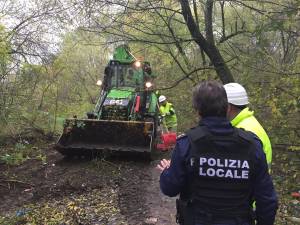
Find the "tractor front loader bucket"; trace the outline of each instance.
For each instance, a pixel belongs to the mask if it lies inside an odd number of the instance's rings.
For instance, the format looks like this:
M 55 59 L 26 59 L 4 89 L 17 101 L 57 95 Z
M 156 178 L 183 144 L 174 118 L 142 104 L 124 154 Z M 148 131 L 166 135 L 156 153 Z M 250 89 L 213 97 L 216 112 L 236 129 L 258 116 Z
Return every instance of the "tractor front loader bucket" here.
M 64 126 L 64 130 L 56 145 L 57 150 L 64 155 L 78 155 L 96 153 L 100 153 L 104 150 L 115 151 L 144 152 L 151 152 L 153 144 L 154 127 L 154 123 L 150 122 L 128 121 L 103 120 L 89 119 L 67 119 Z

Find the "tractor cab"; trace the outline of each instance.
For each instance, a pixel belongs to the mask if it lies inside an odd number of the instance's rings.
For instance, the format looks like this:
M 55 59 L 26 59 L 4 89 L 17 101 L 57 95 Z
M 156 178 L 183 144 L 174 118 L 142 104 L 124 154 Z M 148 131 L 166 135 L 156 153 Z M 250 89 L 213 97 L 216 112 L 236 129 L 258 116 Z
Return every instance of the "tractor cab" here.
M 140 61 L 136 61 L 131 63 L 122 63 L 118 61 L 114 60 L 111 60 L 109 64 L 105 69 L 104 80 L 104 89 L 109 89 L 113 88 L 120 89 L 134 88 L 136 92 L 137 91 L 142 90 L 150 87 L 145 84 L 150 81 L 148 74 L 144 71 Z
M 153 92 L 152 88 L 153 84 L 149 77 L 148 73 L 144 69 L 143 63 L 139 61 L 127 62 L 122 62 L 115 60 L 111 60 L 105 69 L 103 89 L 107 94 L 100 110 L 96 113 L 100 119 L 119 120 L 137 120 L 137 119 L 141 120 L 145 115 L 149 113 L 150 106 L 151 104 L 151 114 L 156 111 L 154 103 L 157 101 L 156 96 L 153 96 Z M 147 68 L 151 67 L 149 64 Z

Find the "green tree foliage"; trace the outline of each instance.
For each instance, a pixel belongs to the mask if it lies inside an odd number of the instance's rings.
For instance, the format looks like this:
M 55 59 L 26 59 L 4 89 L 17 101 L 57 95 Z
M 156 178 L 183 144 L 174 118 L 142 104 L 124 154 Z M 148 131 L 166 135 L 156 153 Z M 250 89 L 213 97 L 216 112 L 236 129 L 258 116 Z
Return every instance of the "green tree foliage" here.
M 260 120 L 270 135 L 274 145 L 279 144 L 299 146 L 299 140 L 299 80 L 299 24 L 299 15 L 298 8 L 300 3 L 296 1 L 260 2 L 256 1 L 234 2 L 219 1 L 214 3 L 214 9 L 212 21 L 215 41 L 235 79 L 246 87 L 249 93 L 252 106 Z M 151 46 L 156 46 L 156 52 L 161 51 L 165 53 L 160 55 L 160 64 L 171 61 L 170 66 L 161 70 L 159 80 L 164 88 L 170 86 L 177 80 L 181 78 L 187 78 L 186 74 L 206 64 L 208 59 L 202 55 L 192 41 L 184 44 L 188 36 L 187 30 L 182 23 L 177 21 L 182 21 L 181 16 L 170 10 L 178 10 L 176 3 L 160 5 L 157 2 L 156 9 L 147 11 L 146 15 L 151 15 L 152 20 L 157 19 L 155 24 L 163 24 L 163 18 L 169 22 L 164 24 L 164 28 L 154 25 L 151 29 L 147 29 L 152 35 L 147 39 L 146 29 L 142 25 L 139 30 L 135 24 L 136 29 L 131 28 L 130 32 L 140 44 L 136 44 L 142 49 L 147 46 L 147 40 L 151 40 Z M 181 122 L 195 118 L 194 113 L 186 108 L 190 101 L 190 86 L 202 79 L 215 78 L 215 74 L 207 70 L 200 71 L 189 76 L 193 80 L 184 82 L 170 90 L 164 92 L 178 108 L 179 116 Z M 198 22 L 200 29 L 204 29 L 205 22 L 202 18 L 204 12 L 200 3 L 194 14 L 195 18 L 198 11 Z M 180 53 L 180 48 L 175 44 L 165 43 L 161 48 L 161 36 L 164 41 L 178 40 L 179 44 L 183 46 L 184 54 Z M 173 39 L 167 26 L 171 26 L 177 39 Z M 146 24 L 150 23 L 145 15 L 142 19 Z M 155 54 L 148 56 L 155 61 Z M 138 14 L 142 12 L 135 8 L 134 12 Z M 128 23 L 122 24 L 126 29 Z M 184 128 L 189 123 L 184 122 Z M 182 68 L 187 71 L 185 74 Z M 205 7 L 205 1 L 202 6 Z
M 1 109 L 7 109 L 2 113 L 3 119 L 3 128 L 0 132 L 15 135 L 19 132 L 18 130 L 28 127 L 32 127 L 43 132 L 52 132 L 62 128 L 63 119 L 75 115 L 83 117 L 87 111 L 92 110 L 98 96 L 99 88 L 96 84 L 97 80 L 102 78 L 105 65 L 106 65 L 108 57 L 107 49 L 95 44 L 99 41 L 98 37 L 87 35 L 78 31 L 66 34 L 62 44 L 61 51 L 46 62 L 42 64 L 37 64 L 23 63 L 19 69 L 8 74 L 5 84 L 5 89 L 7 93 L 3 100 Z
M 64 39 L 55 56 L 34 66 L 39 68 L 41 74 L 34 76 L 28 75 L 37 73 L 25 68 L 25 64 L 18 68 L 16 73 L 10 79 L 15 81 L 16 87 L 23 87 L 17 91 L 14 87 L 9 96 L 19 93 L 18 97 L 13 99 L 13 104 L 21 100 L 20 95 L 26 92 L 25 99 L 33 92 L 35 97 L 29 97 L 35 104 L 29 109 L 49 113 L 51 122 L 56 117 L 66 117 L 75 114 L 83 115 L 92 108 L 99 90 L 94 85 L 97 79 L 101 77 L 104 67 L 113 48 L 121 43 L 129 43 L 134 55 L 151 62 L 153 71 L 158 74 L 155 87 L 168 96 L 170 101 L 176 105 L 182 131 L 198 118 L 191 109 L 190 104 L 191 87 L 203 79 L 219 79 L 215 70 L 216 66 L 212 59 L 191 33 L 184 18 L 181 1 L 162 0 L 152 1 L 145 0 L 131 1 L 92 1 L 76 4 L 71 0 L 67 0 L 69 8 L 60 7 L 68 17 L 58 17 L 63 22 L 79 28 L 64 35 Z M 286 139 L 297 145 L 299 137 L 298 129 L 299 99 L 299 26 L 297 22 L 299 18 L 299 2 L 295 0 L 288 1 L 280 0 L 275 2 L 269 1 L 212 1 L 189 1 L 189 6 L 196 25 L 205 38 L 218 49 L 235 80 L 245 85 L 249 93 L 252 105 L 263 124 L 270 133 L 275 143 L 287 143 Z M 24 77 L 30 77 L 31 81 L 20 82 Z M 56 15 L 52 9 L 51 15 Z M 26 65 L 33 67 L 32 63 Z M 52 130 L 55 125 L 51 124 Z
M 10 52 L 10 47 L 9 43 L 7 39 L 5 28 L 5 27 L 0 24 L 0 74 L 1 74 L 0 78 L 1 80 L 4 79 L 4 75 L 7 73 L 8 65 L 10 59 L 9 50 Z
M 253 107 L 265 128 L 270 133 L 273 144 L 294 145 L 299 146 L 299 98 L 300 94 L 299 89 L 299 35 L 297 31 L 300 25 L 296 22 L 299 17 L 298 9 L 300 3 L 296 1 L 278 1 L 277 4 L 266 4 L 252 3 L 249 7 L 235 8 L 235 12 L 244 17 L 245 19 L 236 20 L 233 16 L 234 14 L 229 11 L 228 18 L 230 22 L 227 27 L 226 32 L 232 32 L 235 26 L 242 27 L 243 35 L 234 36 L 229 42 L 221 44 L 220 48 L 233 58 L 235 59 L 229 63 L 230 67 L 234 74 L 236 80 L 246 86 L 249 93 L 251 102 Z M 253 8 L 257 9 L 256 13 L 253 12 Z
M 73 108 L 74 115 L 79 112 L 82 114 L 92 109 L 93 106 L 96 102 L 100 88 L 96 85 L 97 79 L 103 79 L 104 69 L 108 61 L 109 55 L 108 56 L 109 51 L 103 46 L 99 45 L 100 41 L 100 38 L 94 35 L 78 31 L 73 33 L 69 33 L 64 39 L 62 51 L 58 56 L 56 60 L 56 66 L 62 70 L 62 76 L 60 76 L 59 100 L 63 103 L 67 103 L 67 107 Z M 70 113 L 66 108 L 65 116 Z M 81 105 L 77 105 L 79 101 Z

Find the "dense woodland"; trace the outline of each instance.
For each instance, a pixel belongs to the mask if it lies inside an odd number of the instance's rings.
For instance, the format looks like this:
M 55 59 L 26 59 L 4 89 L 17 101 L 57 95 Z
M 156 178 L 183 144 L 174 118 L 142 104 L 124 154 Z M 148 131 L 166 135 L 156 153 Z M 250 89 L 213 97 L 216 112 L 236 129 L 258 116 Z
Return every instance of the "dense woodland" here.
M 121 44 L 128 44 L 132 52 L 137 58 L 149 61 L 152 66 L 152 71 L 157 75 L 155 87 L 174 104 L 179 120 L 179 129 L 182 133 L 197 122 L 197 117 L 191 106 L 191 90 L 200 80 L 213 79 L 226 83 L 236 81 L 245 86 L 249 94 L 252 109 L 268 133 L 274 148 L 274 155 L 278 154 L 276 148 L 289 152 L 300 151 L 300 43 L 300 2 L 296 0 L 170 0 L 33 0 L 0 0 L 0 144 L 4 145 L 13 140 L 14 146 L 10 152 L 2 147 L 0 153 L 0 160 L 6 163 L 18 164 L 29 158 L 31 153 L 26 152 L 26 137 L 37 133 L 49 137 L 55 137 L 60 134 L 64 118 L 73 116 L 84 117 L 85 113 L 92 110 L 99 94 L 99 88 L 96 84 L 97 80 L 102 78 L 104 69 L 115 47 Z M 291 176 L 299 176 L 299 171 Z
M 1 135 L 16 135 L 29 126 L 45 132 L 56 132 L 61 119 L 76 114 L 83 117 L 85 112 L 92 109 L 99 92 L 96 81 L 102 77 L 104 69 L 113 50 L 118 45 L 124 43 L 128 44 L 136 56 L 151 62 L 153 69 L 158 76 L 156 80 L 156 87 L 166 94 L 175 105 L 179 114 L 181 131 L 184 131 L 195 117 L 190 108 L 190 89 L 202 79 L 216 79 L 226 82 L 234 80 L 244 85 L 248 89 L 252 105 L 271 136 L 274 144 L 299 146 L 299 119 L 297 115 L 299 107 L 299 1 L 293 1 L 118 1 L 32 1 L 28 2 L 3 0 L 1 4 L 1 43 L 0 47 L 1 59 L 1 108 Z

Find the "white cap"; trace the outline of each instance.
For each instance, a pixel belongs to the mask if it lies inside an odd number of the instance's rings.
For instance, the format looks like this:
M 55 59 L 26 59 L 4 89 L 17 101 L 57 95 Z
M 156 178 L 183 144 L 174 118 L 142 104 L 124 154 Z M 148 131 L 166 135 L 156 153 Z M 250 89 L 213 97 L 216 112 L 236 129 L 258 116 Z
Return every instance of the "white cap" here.
M 163 95 L 161 95 L 158 100 L 159 102 L 160 103 L 166 100 L 166 97 Z
M 247 93 L 244 87 L 241 85 L 237 83 L 229 83 L 224 85 L 225 90 L 227 95 L 228 101 L 228 103 L 230 103 L 234 105 L 240 106 L 249 104 Z

